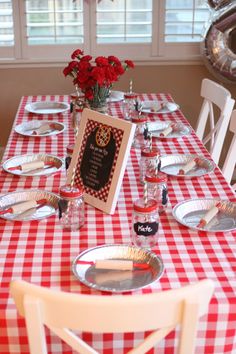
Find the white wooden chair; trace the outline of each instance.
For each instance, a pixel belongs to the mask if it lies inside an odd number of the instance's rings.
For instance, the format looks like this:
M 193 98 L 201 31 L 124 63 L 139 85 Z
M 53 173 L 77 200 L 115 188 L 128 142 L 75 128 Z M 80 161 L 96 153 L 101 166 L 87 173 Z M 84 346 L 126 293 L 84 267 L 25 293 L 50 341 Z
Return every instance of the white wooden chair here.
M 61 338 L 75 350 L 81 354 L 98 353 L 94 349 L 74 334 L 72 330 L 79 330 L 84 332 L 109 333 L 116 333 L 152 331 L 150 335 L 128 354 L 142 354 L 146 352 L 169 333 L 180 323 L 181 329 L 178 354 L 190 354 L 194 352 L 194 344 L 197 328 L 198 318 L 207 312 L 208 306 L 214 290 L 214 283 L 210 280 L 206 279 L 194 284 L 178 289 L 143 295 L 125 295 L 103 296 L 66 293 L 45 288 L 31 284 L 21 280 L 11 281 L 10 290 L 20 314 L 25 317 L 31 354 L 47 354 L 44 324 L 53 332 Z
M 234 170 L 236 166 L 236 110 L 233 110 L 231 117 L 230 123 L 229 130 L 234 134 L 227 154 L 226 159 L 223 165 L 222 171 L 224 176 L 227 181 L 227 182 L 231 183 L 232 178 Z M 236 184 L 233 187 L 235 191 L 236 189 Z
M 231 98 L 231 93 L 226 89 L 222 86 L 215 82 L 208 79 L 203 79 L 201 87 L 201 95 L 204 99 L 200 112 L 198 119 L 196 131 L 197 136 L 202 140 L 204 145 L 208 143 L 210 144 L 209 151 L 215 163 L 218 164 L 226 133 L 230 119 L 231 114 L 234 106 L 235 100 Z M 208 119 L 210 124 L 210 133 L 204 136 Z M 219 116 L 217 121 L 216 115 L 218 115 L 217 109 L 220 111 Z

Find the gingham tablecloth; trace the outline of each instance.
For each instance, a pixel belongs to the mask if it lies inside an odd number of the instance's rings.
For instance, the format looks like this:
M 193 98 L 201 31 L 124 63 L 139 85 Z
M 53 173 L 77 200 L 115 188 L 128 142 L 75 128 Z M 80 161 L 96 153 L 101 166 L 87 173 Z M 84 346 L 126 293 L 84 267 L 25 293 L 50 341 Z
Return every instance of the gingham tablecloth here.
M 82 250 L 99 245 L 115 243 L 130 244 L 130 234 L 132 203 L 135 199 L 142 196 L 142 187 L 139 181 L 139 166 L 140 150 L 132 149 L 131 151 L 114 215 L 108 215 L 86 204 L 86 224 L 81 230 L 76 232 L 62 231 L 56 215 L 41 221 L 23 222 L 8 222 L 0 218 L 0 353 L 29 353 L 24 319 L 18 316 L 14 303 L 9 294 L 9 282 L 13 279 L 23 279 L 39 285 L 70 292 L 103 294 L 84 286 L 72 275 L 71 262 Z M 205 278 L 214 279 L 216 289 L 209 307 L 208 314 L 201 318 L 198 329 L 196 345 L 196 353 L 236 353 L 236 340 L 235 336 L 236 324 L 236 262 L 235 258 L 236 248 L 236 231 L 225 233 L 208 233 L 193 231 L 179 224 L 172 215 L 171 209 L 177 203 L 186 199 L 210 197 L 236 201 L 233 192 L 222 176 L 217 166 L 213 173 L 200 178 L 188 179 L 168 178 L 170 203 L 166 213 L 161 217 L 158 246 L 153 250 L 163 258 L 165 271 L 161 279 L 146 288 L 136 291 L 143 294 L 183 286 Z M 70 111 L 61 114 L 37 116 L 24 110 L 25 105 L 33 101 L 51 100 L 69 102 L 69 96 L 51 96 L 23 97 L 20 104 L 5 153 L 3 161 L 16 155 L 31 153 L 49 153 L 64 158 L 67 144 L 74 142 L 73 132 L 69 125 Z M 17 190 L 40 189 L 58 193 L 59 188 L 65 181 L 65 171 L 46 177 L 19 177 L 0 170 L 0 195 Z M 125 353 L 144 337 L 146 333 L 106 334 L 95 334 L 83 333 L 83 338 L 101 353 L 118 354 Z M 55 120 L 67 124 L 67 130 L 57 136 L 30 138 L 19 135 L 14 130 L 15 125 L 32 120 Z M 157 144 L 162 154 L 177 153 L 203 154 L 210 157 L 193 131 L 191 135 L 178 139 L 159 140 Z M 47 338 L 49 353 L 71 353 L 71 349 L 48 331 Z M 173 331 L 157 348 L 149 353 L 172 353 L 177 341 L 177 334 Z M 171 114 L 159 115 L 157 119 L 187 122 L 181 111 L 177 110 Z M 122 103 L 110 103 L 110 110 L 113 115 L 122 117 Z M 158 98 L 172 100 L 171 95 L 158 94 L 140 95 L 141 99 L 152 99 Z

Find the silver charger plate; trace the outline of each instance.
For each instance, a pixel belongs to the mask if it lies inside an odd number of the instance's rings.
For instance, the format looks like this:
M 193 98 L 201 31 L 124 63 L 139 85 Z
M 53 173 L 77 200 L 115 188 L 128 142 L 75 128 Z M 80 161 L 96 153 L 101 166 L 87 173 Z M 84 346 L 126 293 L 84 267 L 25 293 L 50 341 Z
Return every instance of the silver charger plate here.
M 117 91 L 111 90 L 110 94 L 107 100 L 108 103 L 117 102 L 122 101 L 124 98 L 124 93 L 121 91 Z
M 9 213 L 1 215 L 0 217 L 6 220 L 15 221 L 25 221 L 40 220 L 48 217 L 54 214 L 58 208 L 59 196 L 53 193 L 42 190 L 22 190 L 24 191 L 19 191 L 6 194 L 0 197 L 0 210 L 8 208 L 12 205 L 22 202 L 30 200 L 34 200 L 47 199 L 47 205 L 43 206 L 39 209 L 33 208 L 18 214 L 13 214 Z
M 63 163 L 62 159 L 59 158 L 55 156 L 46 154 L 32 154 L 28 155 L 24 155 L 16 156 L 12 158 L 9 159 L 3 163 L 3 168 L 5 171 L 14 175 L 23 176 L 46 176 L 58 172 L 62 169 Z M 53 164 L 53 165 L 47 168 L 43 167 L 44 168 L 39 168 L 32 170 L 27 171 L 15 170 L 11 170 L 10 167 L 18 166 L 25 163 L 35 162 L 36 161 L 43 161 L 47 166 L 47 163 Z
M 141 104 L 141 111 L 144 113 L 160 114 L 164 114 L 171 113 L 179 109 L 179 105 L 175 104 L 177 103 L 172 102 L 157 100 L 148 100 L 146 101 L 142 101 Z M 162 105 L 164 105 L 164 107 L 159 109 L 158 108 Z M 156 107 L 157 109 L 155 112 Z
M 144 249 L 133 246 L 113 244 L 114 245 L 104 245 L 88 249 L 77 256 L 72 263 L 72 270 L 77 279 L 87 286 L 97 290 L 112 292 L 117 293 L 135 290 L 148 286 L 155 281 L 159 280 L 163 273 L 164 269 L 162 260 L 154 253 Z M 103 259 L 126 260 L 131 260 L 136 263 L 145 263 L 149 265 L 150 269 L 141 270 L 139 269 L 133 269 L 132 271 L 95 269 L 94 265 L 77 265 L 78 260 L 88 261 L 105 260 Z
M 15 131 L 19 134 L 24 136 L 35 137 L 43 137 L 55 135 L 62 133 L 66 128 L 66 127 L 63 123 L 59 122 L 52 121 L 36 120 L 31 120 L 33 121 L 28 121 L 20 124 L 15 127 Z M 56 129 L 52 129 L 52 130 L 45 133 L 37 134 L 33 133 L 34 130 L 38 128 L 42 125 L 47 123 L 50 124 L 54 124 Z
M 68 110 L 69 110 L 70 107 L 68 103 L 64 102 L 47 101 L 43 101 L 41 102 L 34 102 L 30 103 L 25 106 L 25 110 L 31 113 L 40 114 L 55 114 L 62 113 Z
M 185 125 L 182 123 L 174 123 L 170 121 L 167 121 L 163 122 L 151 122 L 147 123 L 148 130 L 152 135 L 152 137 L 162 139 L 167 139 L 180 138 L 191 134 L 191 129 L 189 126 Z M 172 132 L 166 136 L 160 136 L 160 135 L 164 129 L 165 130 L 172 123 L 174 124 L 174 128 Z
M 214 162 L 209 160 L 206 158 L 202 156 L 198 155 L 193 155 L 177 154 L 175 155 L 170 154 L 166 155 L 162 155 L 161 158 L 161 171 L 167 174 L 167 175 L 174 176 L 182 178 L 187 178 L 200 177 L 204 175 L 208 174 L 214 170 L 215 166 Z M 199 164 L 185 174 L 183 175 L 179 175 L 178 173 L 181 168 L 189 162 L 195 158 L 199 158 Z
M 236 229 L 236 204 L 228 201 L 221 201 L 221 206 L 220 210 L 214 218 L 203 228 L 196 227 L 200 220 L 207 212 L 211 208 L 216 205 L 219 200 L 215 199 L 205 198 L 207 199 L 190 199 L 179 203 L 173 208 L 172 212 L 174 217 L 179 223 L 192 229 L 210 232 L 224 232 L 231 231 Z

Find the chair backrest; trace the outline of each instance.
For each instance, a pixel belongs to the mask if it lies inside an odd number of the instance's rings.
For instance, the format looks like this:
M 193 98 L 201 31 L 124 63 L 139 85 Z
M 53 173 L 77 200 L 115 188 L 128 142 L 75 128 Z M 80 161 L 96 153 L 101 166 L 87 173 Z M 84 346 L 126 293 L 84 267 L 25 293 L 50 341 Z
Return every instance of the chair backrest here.
M 231 93 L 226 89 L 222 86 L 215 82 L 208 79 L 203 79 L 201 87 L 201 96 L 204 98 L 198 119 L 196 131 L 197 136 L 202 140 L 204 145 L 209 142 L 210 146 L 209 151 L 215 163 L 218 164 L 226 133 L 230 119 L 231 114 L 234 106 L 235 100 L 231 98 Z M 204 135 L 208 119 L 210 124 L 210 132 L 205 137 Z M 216 116 L 218 112 L 216 112 L 216 106 L 220 112 L 217 120 Z
M 235 109 L 232 113 L 230 123 L 229 130 L 233 133 L 233 137 L 231 141 L 231 144 L 228 151 L 225 162 L 224 162 L 222 170 L 224 176 L 226 180 L 230 183 L 232 179 L 233 174 L 236 164 L 236 111 Z
M 179 344 L 179 354 L 190 354 L 194 352 L 194 347 L 198 318 L 207 312 L 208 306 L 215 286 L 211 280 L 206 279 L 194 284 L 178 289 L 143 295 L 90 295 L 67 293 L 45 288 L 31 284 L 21 280 L 11 281 L 10 290 L 20 314 L 25 317 L 30 349 L 31 354 L 47 353 L 44 331 L 44 324 L 73 348 L 81 354 L 98 353 L 74 333 L 73 330 L 79 330 L 84 332 L 109 333 L 116 333 L 152 331 L 150 335 L 134 349 L 128 352 L 134 354 L 143 354 L 155 345 L 159 340 L 163 338 L 180 323 L 182 329 Z

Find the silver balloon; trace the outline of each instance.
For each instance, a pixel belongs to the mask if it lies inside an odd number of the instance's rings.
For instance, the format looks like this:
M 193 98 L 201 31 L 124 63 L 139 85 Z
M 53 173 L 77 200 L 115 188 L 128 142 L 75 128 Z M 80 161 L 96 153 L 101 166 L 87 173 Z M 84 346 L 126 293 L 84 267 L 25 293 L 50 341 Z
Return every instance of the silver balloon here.
M 208 5 L 209 3 L 210 7 L 216 9 L 216 10 L 221 8 L 222 7 L 223 7 L 231 3 L 231 0 L 208 0 Z
M 236 1 L 233 1 L 232 3 L 222 8 L 214 13 L 206 27 L 204 38 L 201 44 L 201 51 L 205 63 L 210 72 L 216 76 L 221 80 L 233 83 L 236 83 Z

